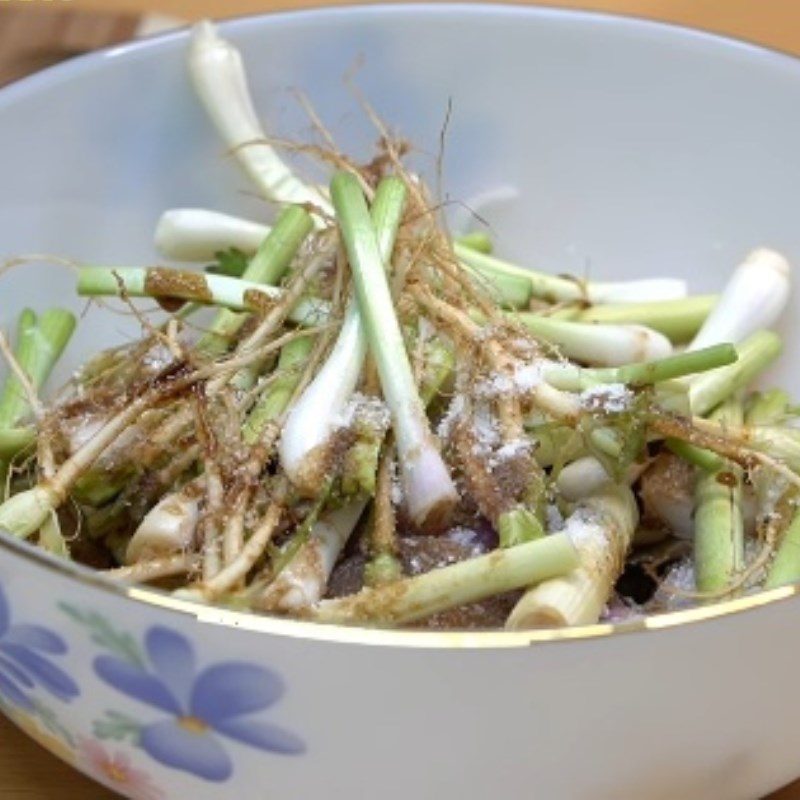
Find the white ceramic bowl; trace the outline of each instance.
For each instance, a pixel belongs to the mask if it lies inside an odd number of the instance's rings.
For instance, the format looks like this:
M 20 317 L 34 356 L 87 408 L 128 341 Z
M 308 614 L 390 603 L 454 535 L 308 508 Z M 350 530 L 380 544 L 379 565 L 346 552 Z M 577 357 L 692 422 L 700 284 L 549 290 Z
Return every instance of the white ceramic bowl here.
M 799 600 L 792 589 L 620 628 L 602 626 L 552 633 L 402 633 L 317 627 L 190 606 L 156 593 L 112 587 L 85 570 L 65 566 L 4 537 L 0 542 L 0 697 L 9 714 L 50 749 L 124 794 L 142 798 L 460 798 L 754 798 L 792 779 L 798 771 L 794 695 L 800 651 Z M 455 199 L 507 184 L 519 188 L 518 200 L 485 209 L 503 252 L 533 265 L 609 278 L 662 274 L 688 277 L 695 292 L 716 288 L 747 249 L 765 243 L 798 260 L 800 239 L 796 199 L 800 173 L 800 62 L 748 45 L 636 20 L 522 8 L 386 6 L 310 12 L 237 20 L 223 27 L 246 53 L 259 107 L 273 127 L 302 138 L 309 127 L 285 88 L 303 88 L 346 149 L 366 154 L 375 135 L 340 79 L 360 55 L 365 59 L 358 81 L 384 117 L 427 152 L 435 152 L 448 98 L 454 106 L 445 161 L 447 190 Z M 208 206 L 252 215 L 263 212 L 214 136 L 188 86 L 183 64 L 186 35 L 182 33 L 81 58 L 0 91 L 0 248 L 4 254 L 53 252 L 100 263 L 137 263 L 152 260 L 151 230 L 161 210 L 176 205 Z M 6 275 L 0 285 L 0 323 L 8 325 L 22 304 L 75 303 L 69 273 L 47 266 Z M 95 349 L 136 331 L 133 324 L 93 311 L 70 348 L 67 369 Z M 798 390 L 796 336 L 776 377 Z

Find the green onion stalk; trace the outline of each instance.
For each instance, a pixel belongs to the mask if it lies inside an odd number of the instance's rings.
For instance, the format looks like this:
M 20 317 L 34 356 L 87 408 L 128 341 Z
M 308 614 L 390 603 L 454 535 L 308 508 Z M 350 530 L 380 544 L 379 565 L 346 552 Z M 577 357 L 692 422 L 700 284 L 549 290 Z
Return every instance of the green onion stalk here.
M 403 566 L 399 557 L 399 544 L 397 536 L 397 519 L 393 499 L 393 480 L 396 467 L 394 444 L 389 440 L 384 450 L 376 478 L 376 487 L 367 547 L 368 559 L 364 568 L 364 582 L 366 586 L 371 587 L 387 584 L 399 579 L 403 573 Z
M 768 331 L 757 331 L 737 346 L 738 359 L 735 363 L 712 370 L 696 377 L 689 384 L 689 398 L 692 411 L 695 416 L 704 416 L 720 403 L 732 395 L 748 386 L 755 378 L 777 359 L 782 349 L 781 339 L 775 333 Z
M 366 586 L 377 586 L 392 582 L 402 576 L 403 568 L 398 556 L 397 523 L 393 482 L 397 464 L 394 443 L 391 435 L 383 438 L 383 446 L 377 471 L 374 477 L 375 489 L 371 525 L 367 546 L 368 558 L 364 571 L 364 578 Z M 423 367 L 420 383 L 421 387 L 420 394 L 427 409 L 450 382 L 455 368 L 455 355 L 451 347 L 445 344 L 439 336 L 427 340 Z
M 271 146 L 255 112 L 240 52 L 228 41 L 219 36 L 215 26 L 208 20 L 195 25 L 192 31 L 188 60 L 189 73 L 197 95 L 226 145 L 267 200 L 281 204 L 309 204 L 325 213 L 330 213 L 330 204 L 321 192 L 299 180 Z
M 466 247 L 479 253 L 487 254 L 491 254 L 493 249 L 493 244 L 491 239 L 484 231 L 473 231 L 462 235 L 456 238 L 460 245 Z
M 261 313 L 284 296 L 284 292 L 278 288 L 232 277 L 156 267 L 148 268 L 114 267 L 83 267 L 79 272 L 77 291 L 80 296 L 94 297 L 105 296 L 122 296 L 142 298 L 189 300 L 239 312 L 243 311 Z M 327 302 L 308 297 L 291 310 L 287 318 L 298 325 L 315 325 L 326 320 L 331 313 Z
M 611 324 L 615 325 L 626 324 L 640 325 L 663 334 L 676 344 L 689 342 L 698 332 L 718 301 L 717 295 L 689 296 L 678 300 L 657 301 L 646 303 L 627 303 L 596 305 L 587 308 L 569 307 L 553 312 L 552 316 L 585 323 Z
M 255 284 L 268 285 L 277 285 L 288 270 L 299 249 L 312 230 L 313 222 L 309 214 L 301 207 L 289 206 L 282 211 L 271 231 L 265 238 L 248 264 L 242 278 Z M 216 316 L 209 329 L 198 343 L 199 349 L 211 356 L 219 355 L 227 350 L 233 337 L 239 332 L 247 317 L 224 308 Z
M 270 232 L 270 227 L 259 223 L 210 210 L 196 208 L 176 208 L 164 212 L 157 223 L 155 234 L 155 244 L 158 251 L 166 258 L 178 261 L 197 262 L 208 262 L 213 260 L 219 252 L 233 248 L 252 256 Z
M 315 520 L 309 531 L 308 539 L 297 551 L 288 563 L 255 601 L 259 609 L 283 613 L 293 613 L 317 603 L 322 597 L 327 586 L 328 580 L 341 553 L 368 504 L 366 497 L 348 501 L 340 507 L 329 510 Z
M 790 522 L 781 539 L 776 552 L 768 570 L 764 585 L 764 589 L 771 589 L 786 585 L 800 582 L 800 511 L 795 510 Z
M 0 429 L 0 462 L 6 462 L 14 457 L 19 453 L 34 444 L 36 440 L 36 434 L 34 428 L 24 427 Z
M 565 534 L 555 534 L 541 539 L 473 558 L 420 575 L 406 578 L 378 587 L 364 589 L 355 595 L 333 600 L 323 600 L 305 612 L 305 616 L 316 621 L 330 623 L 392 626 L 407 625 L 448 609 L 539 583 L 568 573 L 579 565 L 578 553 L 570 540 Z
M 773 461 L 781 463 L 796 473 L 800 473 L 800 429 L 783 426 L 741 426 L 712 420 L 696 420 L 695 424 L 701 431 L 721 439 L 728 439 L 740 447 L 759 453 Z
M 788 301 L 790 286 L 790 266 L 782 255 L 772 250 L 762 248 L 752 252 L 733 272 L 716 304 L 696 336 L 689 345 L 690 349 L 697 349 L 725 342 L 738 344 L 759 331 L 770 328 L 777 322 Z
M 725 462 L 720 470 L 699 474 L 695 491 L 695 508 L 694 565 L 696 585 L 700 593 L 718 593 L 730 585 L 744 568 L 744 525 L 742 509 L 743 474 L 739 466 Z M 743 419 L 742 405 L 738 400 L 730 399 L 711 415 L 711 419 L 721 425 L 741 426 Z
M 200 517 L 200 498 L 195 490 L 168 493 L 147 513 L 131 538 L 127 548 L 125 562 L 129 565 L 192 550 L 195 545 L 195 536 Z
M 599 460 L 592 456 L 583 456 L 572 461 L 560 470 L 555 481 L 555 485 L 561 498 L 570 502 L 575 502 L 593 494 L 616 482 L 616 477 L 610 474 Z M 623 476 L 623 482 L 629 485 L 634 483 L 646 467 L 645 463 L 629 465 Z
M 38 394 L 63 353 L 75 329 L 76 321 L 72 312 L 57 308 L 45 311 L 38 318 L 32 310 L 26 308 L 20 313 L 17 324 L 14 358 L 17 364 L 29 381 L 31 391 Z M 5 487 L 9 462 L 20 452 L 31 445 L 35 438 L 34 428 L 23 425 L 34 421 L 35 409 L 31 407 L 31 400 L 19 377 L 11 371 L 7 376 L 0 394 L 0 484 Z M 5 497 L 4 487 L 0 496 Z
M 787 304 L 789 292 L 789 264 L 778 252 L 762 248 L 751 253 L 735 270 L 706 320 L 689 346 L 689 350 L 697 351 L 726 342 L 737 344 L 738 358 L 736 362 L 693 377 L 687 382 L 690 407 L 694 415 L 703 417 L 718 405 L 745 388 L 778 357 L 783 347 L 778 335 L 764 329 L 776 322 Z M 674 452 L 707 472 L 718 472 L 722 466 L 720 458 L 715 454 L 684 442 L 667 438 L 667 446 Z
M 18 323 L 15 359 L 27 377 L 33 390 L 39 392 L 60 358 L 75 329 L 76 321 L 72 313 L 62 309 L 46 310 L 38 319 L 32 310 L 26 309 L 21 313 Z M 33 413 L 27 393 L 16 375 L 10 374 L 6 380 L 0 399 L 0 428 L 12 428 L 29 419 Z
M 725 400 L 748 387 L 755 378 L 775 361 L 782 351 L 782 343 L 777 334 L 769 331 L 757 331 L 737 346 L 738 357 L 736 362 L 727 365 L 721 364 L 703 374 L 694 375 L 686 384 L 691 411 L 698 417 L 703 417 Z M 722 461 L 717 454 L 675 438 L 667 438 L 664 443 L 672 452 L 707 472 L 714 472 L 721 468 Z M 711 432 L 725 434 L 719 426 L 712 426 Z M 692 355 L 702 354 L 705 350 L 695 350 Z M 763 431 L 765 440 L 768 441 L 768 433 Z M 784 438 L 781 433 L 777 439 Z
M 626 302 L 632 303 L 679 299 L 686 296 L 686 282 L 676 279 L 649 279 L 615 283 L 605 283 L 587 282 L 555 276 L 519 267 L 456 242 L 455 247 L 456 255 L 466 268 L 477 273 L 501 290 L 510 281 L 521 281 L 527 284 L 529 293 L 535 297 L 552 303 L 588 300 L 592 304 L 603 303 Z M 515 305 L 516 299 L 513 295 L 505 298 L 507 305 Z
M 391 412 L 404 488 L 404 496 L 409 517 L 418 528 L 430 530 L 445 527 L 458 500 L 458 494 L 431 431 L 422 400 L 419 396 L 389 287 L 379 243 L 364 196 L 357 180 L 348 173 L 338 173 L 331 182 L 331 195 L 352 271 L 359 311 L 364 325 L 370 350 L 375 360 L 384 396 Z
M 620 574 L 638 522 L 638 510 L 634 496 L 627 486 L 616 485 L 604 487 L 594 495 L 584 498 L 568 518 L 562 535 L 571 541 L 578 554 L 579 562 L 570 572 L 540 583 L 529 590 L 519 601 L 507 619 L 506 628 L 516 630 L 546 627 L 558 627 L 596 623 L 611 595 L 615 583 Z
M 663 334 L 640 325 L 589 324 L 564 320 L 528 313 L 518 313 L 514 317 L 538 338 L 558 346 L 563 354 L 569 358 L 602 366 L 614 366 L 662 358 L 672 354 L 672 344 Z
M 630 387 L 640 387 L 657 384 L 691 375 L 696 375 L 730 365 L 735 365 L 742 359 L 736 347 L 729 344 L 720 344 L 699 350 L 681 353 L 651 360 L 645 360 L 616 367 L 602 368 L 585 368 L 563 363 L 549 362 L 542 368 L 543 377 L 552 385 L 564 391 L 584 391 L 603 384 L 624 384 Z M 749 367 L 743 375 L 736 374 L 736 385 L 751 374 Z M 758 364 L 765 355 L 758 344 Z M 751 351 L 748 347 L 745 351 L 745 357 L 749 360 Z M 727 382 L 732 382 L 729 374 Z
M 526 429 L 536 445 L 534 455 L 538 464 L 542 467 L 552 467 L 556 471 L 568 463 L 585 454 L 586 450 L 584 438 L 581 432 L 571 427 L 549 424 L 531 424 L 526 420 Z
M 704 416 L 720 403 L 744 388 L 780 354 L 781 343 L 777 335 L 766 330 L 778 320 L 788 301 L 790 282 L 788 261 L 777 252 L 763 248 L 754 251 L 736 268 L 710 314 L 689 346 L 690 351 L 727 342 L 736 344 L 739 354 L 737 363 L 694 378 L 689 383 L 689 396 L 692 412 L 698 416 Z
M 785 390 L 773 388 L 765 391 L 754 392 L 748 399 L 745 408 L 746 424 L 751 425 L 779 425 L 783 424 L 796 415 L 791 398 Z
M 351 297 L 337 338 L 332 350 L 322 367 L 293 406 L 284 425 L 279 452 L 282 467 L 295 486 L 312 494 L 318 489 L 322 476 L 329 466 L 327 456 L 333 435 L 346 406 L 353 396 L 364 367 L 368 344 L 368 333 L 360 303 Z M 385 265 L 390 261 L 405 202 L 405 186 L 398 178 L 386 178 L 377 187 L 371 211 L 371 220 L 375 227 L 380 264 Z
M 313 344 L 313 338 L 308 336 L 293 339 L 282 346 L 276 370 L 277 377 L 250 412 L 243 428 L 243 439 L 249 445 L 254 446 L 260 441 L 267 426 L 279 419 L 288 407 L 295 393 L 304 367 L 311 355 Z
M 762 431 L 770 428 L 780 436 L 783 428 L 792 413 L 792 402 L 787 392 L 777 389 L 762 392 L 754 392 L 745 403 L 744 414 L 745 426 L 750 431 Z M 776 513 L 778 501 L 785 492 L 788 496 L 793 490 L 782 485 L 768 469 L 756 469 L 748 476 L 755 495 L 757 517 L 764 530 L 778 534 L 781 528 L 780 522 L 788 515 Z M 791 437 L 791 428 L 787 427 L 787 431 Z

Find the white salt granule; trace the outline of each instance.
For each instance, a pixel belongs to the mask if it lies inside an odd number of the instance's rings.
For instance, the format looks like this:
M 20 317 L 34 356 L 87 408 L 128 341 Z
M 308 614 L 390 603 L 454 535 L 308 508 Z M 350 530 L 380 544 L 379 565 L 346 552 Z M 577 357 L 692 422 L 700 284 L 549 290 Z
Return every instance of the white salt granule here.
M 514 384 L 519 393 L 527 393 L 536 388 L 543 380 L 541 362 L 535 362 L 518 366 L 515 372 L 514 379 Z
M 476 397 L 488 400 L 494 399 L 502 395 L 507 395 L 514 391 L 514 384 L 510 376 L 498 372 L 494 372 L 489 374 L 486 378 L 475 384 L 474 391 L 475 398 Z
M 512 345 L 518 352 L 532 355 L 537 352 L 537 346 L 533 340 L 521 338 L 516 338 L 512 341 Z
M 611 413 L 621 413 L 630 409 L 635 395 L 626 385 L 618 383 L 594 386 L 583 391 L 580 397 L 581 407 L 591 410 L 599 410 Z
M 473 557 L 484 554 L 484 548 L 480 540 L 477 536 L 474 530 L 464 527 L 459 527 L 451 529 L 447 533 L 447 538 L 460 546 L 468 548 L 467 557 Z
M 694 566 L 690 558 L 686 558 L 671 568 L 658 588 L 651 602 L 663 607 L 668 611 L 679 610 L 695 606 L 698 602 L 692 595 L 697 592 Z
M 563 531 L 578 550 L 585 549 L 598 549 L 605 550 L 608 542 L 608 531 L 600 522 L 597 516 L 587 509 L 579 508 L 566 521 Z
M 530 363 L 519 363 L 514 369 L 513 374 L 494 372 L 475 386 L 475 395 L 482 398 L 491 399 L 509 395 L 520 396 L 528 394 L 542 382 L 543 378 L 541 362 L 532 362 Z
M 495 452 L 494 456 L 498 461 L 509 460 L 524 455 L 532 449 L 532 444 L 528 439 L 518 438 L 505 443 Z
M 491 472 L 503 464 L 514 459 L 523 457 L 532 451 L 534 445 L 530 440 L 519 438 L 505 443 L 491 453 L 486 464 L 488 471 Z M 477 448 L 474 449 L 475 454 L 480 455 Z
M 453 429 L 462 419 L 466 410 L 466 400 L 463 394 L 456 394 L 452 399 L 446 413 L 440 422 L 437 428 L 437 436 L 441 439 L 446 440 L 452 433 Z
M 475 407 L 473 418 L 473 434 L 477 445 L 484 451 L 488 451 L 499 445 L 501 440 L 499 423 L 492 412 L 488 405 L 481 403 Z
M 388 430 L 391 420 L 390 412 L 384 401 L 379 398 L 358 393 L 354 393 L 343 409 L 334 419 L 334 428 L 348 428 L 356 424 L 362 427 L 378 431 Z

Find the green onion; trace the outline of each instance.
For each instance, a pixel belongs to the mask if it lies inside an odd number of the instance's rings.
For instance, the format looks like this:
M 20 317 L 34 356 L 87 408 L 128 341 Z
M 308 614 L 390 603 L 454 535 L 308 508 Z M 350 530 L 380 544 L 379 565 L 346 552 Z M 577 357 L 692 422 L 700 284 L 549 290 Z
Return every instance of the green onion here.
M 675 343 L 689 342 L 698 331 L 718 300 L 717 295 L 689 296 L 679 300 L 658 301 L 647 303 L 625 303 L 610 305 L 597 305 L 581 310 L 560 312 L 567 318 L 586 323 L 617 324 L 636 324 L 645 326 L 661 333 Z M 559 316 L 558 312 L 553 316 Z
M 746 408 L 746 421 L 748 425 L 777 425 L 781 424 L 794 415 L 791 399 L 788 393 L 780 389 L 773 389 L 754 393 L 749 399 Z
M 78 274 L 77 292 L 82 296 L 121 296 L 189 300 L 236 311 L 263 312 L 284 296 L 284 291 L 275 287 L 237 278 L 160 267 L 146 268 L 114 267 L 82 267 Z M 313 325 L 325 320 L 330 312 L 326 302 L 306 297 L 289 313 L 289 319 L 301 325 Z
M 496 272 L 492 273 L 476 268 L 467 260 L 463 259 L 462 254 L 465 250 L 481 256 L 482 252 L 475 250 L 469 246 L 455 242 L 454 247 L 463 267 L 471 273 L 486 290 L 504 306 L 517 309 L 528 307 L 532 296 L 530 281 L 521 276 Z
M 774 558 L 769 568 L 764 586 L 766 590 L 789 584 L 800 582 L 800 512 L 796 512 L 793 517 L 788 528 L 785 532 Z
M 269 235 L 265 238 L 253 257 L 243 275 L 243 279 L 255 283 L 267 285 L 276 285 L 282 279 L 302 244 L 312 230 L 313 222 L 309 214 L 300 207 L 289 206 L 282 211 Z M 201 339 L 197 347 L 211 355 L 219 355 L 227 350 L 231 340 L 240 329 L 247 316 L 227 310 L 219 312 L 206 334 Z
M 769 328 L 778 320 L 788 300 L 790 266 L 782 255 L 774 251 L 764 248 L 753 251 L 734 271 L 717 303 L 690 346 L 691 350 L 725 342 L 738 343 L 760 330 Z
M 194 494 L 183 492 L 175 492 L 166 495 L 149 511 L 132 536 L 127 548 L 125 562 L 131 564 L 186 551 L 193 546 L 195 533 L 200 516 L 199 498 Z
M 666 438 L 665 443 L 666 447 L 673 453 L 681 458 L 707 472 L 718 472 L 722 467 L 725 462 L 721 457 L 710 451 L 696 446 L 684 441 L 672 438 Z
M 301 540 L 302 546 L 284 557 L 290 558 L 288 564 L 280 570 L 275 579 L 257 601 L 258 607 L 265 610 L 288 612 L 296 612 L 318 602 L 324 594 L 329 578 L 338 559 L 366 507 L 367 501 L 363 498 L 352 501 L 338 509 L 330 510 L 318 518 L 314 517 L 307 528 L 308 536 Z
M 555 483 L 561 497 L 568 501 L 573 502 L 581 500 L 602 490 L 615 481 L 614 477 L 608 473 L 602 463 L 592 456 L 584 456 L 569 463 L 560 470 L 556 479 Z M 628 468 L 627 473 L 623 475 L 623 482 L 628 485 L 632 484 L 644 469 L 646 465 L 636 464 Z
M 53 309 L 46 311 L 37 319 L 33 312 L 26 308 L 19 317 L 15 357 L 19 365 L 30 381 L 32 388 L 38 392 L 46 381 L 64 350 L 75 328 L 76 320 L 72 313 L 62 309 Z M 32 414 L 28 398 L 23 387 L 16 376 L 12 374 L 7 377 L 0 400 L 0 427 L 13 427 Z
M 226 145 L 267 200 L 284 204 L 311 204 L 325 211 L 329 210 L 329 203 L 319 191 L 306 185 L 296 177 L 268 143 L 268 138 L 258 120 L 251 98 L 241 54 L 231 43 L 221 38 L 212 22 L 203 21 L 193 27 L 188 60 L 190 76 L 197 94 Z
M 520 313 L 513 316 L 535 336 L 558 346 L 566 357 L 603 366 L 613 366 L 667 357 L 672 351 L 671 342 L 660 333 L 641 326 L 629 325 L 606 325 L 572 322 L 529 313 Z
M 533 628 L 589 624 L 597 622 L 611 594 L 614 585 L 620 574 L 638 522 L 638 509 L 632 493 L 626 486 L 607 486 L 593 496 L 585 498 L 567 520 L 564 533 L 577 550 L 579 562 L 571 572 L 541 583 L 528 591 L 513 609 L 506 623 L 507 628 L 517 630 Z
M 491 238 L 484 231 L 475 231 L 459 236 L 456 240 L 460 246 L 466 247 L 477 252 L 485 254 L 491 254 L 493 247 Z
M 391 412 L 403 478 L 406 503 L 411 520 L 421 529 L 436 528 L 444 526 L 459 497 L 431 432 L 423 403 L 419 396 L 392 299 L 378 242 L 363 193 L 355 177 L 347 173 L 337 173 L 331 184 L 331 194 L 352 270 L 360 314 L 363 321 L 370 349 L 375 359 L 385 398 Z
M 155 246 L 164 257 L 178 261 L 207 262 L 215 258 L 217 253 L 233 247 L 247 254 L 253 254 L 271 231 L 268 226 L 222 213 L 203 209 L 180 208 L 169 210 L 163 213 L 156 227 Z
M 266 425 L 280 417 L 286 409 L 296 389 L 301 377 L 301 368 L 307 361 L 312 351 L 313 339 L 309 335 L 293 339 L 285 344 L 281 350 L 277 366 L 278 377 L 270 386 L 268 390 L 250 413 L 243 429 L 243 438 L 247 444 L 252 445 L 257 443 Z
M 70 559 L 70 552 L 66 541 L 61 531 L 60 525 L 58 517 L 55 513 L 51 513 L 45 521 L 40 530 L 39 542 L 39 546 L 46 551 L 61 558 Z
M 724 590 L 744 567 L 744 526 L 741 506 L 743 477 L 741 467 L 724 462 L 722 468 L 713 472 L 701 473 L 698 477 L 695 492 L 695 516 L 694 560 L 697 591 L 714 593 Z M 711 415 L 712 420 L 722 425 L 741 426 L 743 419 L 741 402 L 730 400 Z
M 349 303 L 335 344 L 325 363 L 295 403 L 284 424 L 280 447 L 281 465 L 296 486 L 314 490 L 318 487 L 319 468 L 326 468 L 326 447 L 348 402 L 352 397 L 362 372 L 367 351 L 366 331 L 359 305 L 353 297 Z M 375 227 L 381 259 L 384 264 L 390 261 L 405 202 L 406 188 L 398 178 L 386 178 L 377 188 L 371 211 L 371 218 Z
M 738 362 L 738 354 L 736 348 L 731 345 L 723 344 L 699 350 L 672 355 L 658 359 L 608 368 L 582 368 L 574 365 L 557 363 L 549 364 L 543 370 L 544 377 L 549 383 L 565 391 L 581 391 L 599 384 L 625 384 L 631 386 L 643 386 L 661 383 L 685 376 L 704 372 Z
M 685 282 L 674 279 L 651 279 L 618 283 L 586 283 L 572 279 L 554 276 L 519 267 L 456 242 L 454 246 L 456 254 L 467 268 L 480 274 L 490 282 L 502 287 L 505 280 L 519 279 L 528 283 L 532 296 L 554 303 L 558 302 L 587 300 L 592 303 L 643 302 L 678 299 L 686 295 Z
M 575 547 L 564 534 L 555 534 L 541 539 L 473 558 L 420 575 L 377 587 L 364 589 L 358 594 L 334 600 L 325 600 L 310 609 L 308 616 L 320 622 L 352 624 L 365 623 L 397 626 L 411 623 L 448 609 L 528 586 L 568 573 L 579 564 Z
M 502 513 L 498 518 L 497 527 L 500 546 L 504 548 L 512 547 L 527 542 L 536 540 L 544 536 L 545 532 L 538 516 L 532 509 L 523 506 L 519 506 Z
M 735 363 L 701 374 L 690 382 L 689 394 L 692 411 L 696 416 L 703 416 L 728 397 L 748 386 L 755 377 L 769 366 L 778 356 L 782 349 L 781 339 L 775 334 L 768 331 L 758 331 L 737 346 L 738 359 Z
M 36 441 L 36 431 L 32 428 L 0 428 L 0 461 L 6 461 L 12 458 L 25 449 L 31 446 Z

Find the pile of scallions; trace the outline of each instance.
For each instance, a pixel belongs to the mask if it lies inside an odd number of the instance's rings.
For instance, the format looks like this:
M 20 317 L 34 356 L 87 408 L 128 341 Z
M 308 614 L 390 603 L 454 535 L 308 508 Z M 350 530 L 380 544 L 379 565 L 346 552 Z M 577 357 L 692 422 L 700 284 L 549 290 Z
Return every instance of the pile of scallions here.
M 795 410 L 783 390 L 749 392 L 750 384 L 779 356 L 781 341 L 771 330 L 788 301 L 790 268 L 781 254 L 758 248 L 742 261 L 718 296 L 686 297 L 684 282 L 668 279 L 598 284 L 519 268 L 495 257 L 487 234 L 449 235 L 426 186 L 403 162 L 404 146 L 381 127 L 379 152 L 369 165 L 355 164 L 333 146 L 309 148 L 333 167 L 328 187 L 303 183 L 279 155 L 254 112 L 240 55 L 208 22 L 193 31 L 187 64 L 193 87 L 229 151 L 276 213 L 270 226 L 203 209 L 168 209 L 156 227 L 156 244 L 166 260 L 194 265 L 150 268 L 78 265 L 77 294 L 138 309 L 143 333 L 139 340 L 94 355 L 47 405 L 38 398 L 75 327 L 74 315 L 61 309 L 20 312 L 15 335 L 0 340 L 9 367 L 0 398 L 0 528 L 60 556 L 89 564 L 117 581 L 146 584 L 203 602 L 327 622 L 369 625 L 524 628 L 579 625 L 717 600 L 800 580 L 800 434 L 791 424 Z M 153 323 L 137 298 L 151 298 L 168 312 Z

